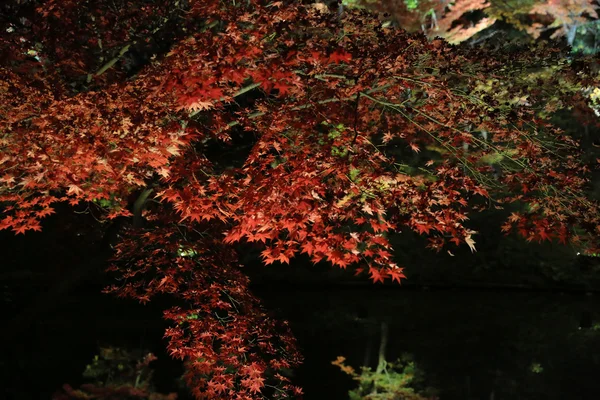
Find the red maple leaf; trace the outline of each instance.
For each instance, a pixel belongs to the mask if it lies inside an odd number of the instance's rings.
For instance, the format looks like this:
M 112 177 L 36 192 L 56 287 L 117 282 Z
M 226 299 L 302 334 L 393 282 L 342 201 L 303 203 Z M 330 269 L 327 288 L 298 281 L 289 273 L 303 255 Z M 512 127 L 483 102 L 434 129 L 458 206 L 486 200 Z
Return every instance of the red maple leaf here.
M 372 279 L 374 283 L 380 282 L 382 283 L 384 282 L 385 272 L 372 267 L 369 268 L 369 272 L 371 275 L 371 279 Z
M 348 264 L 349 263 L 344 260 L 344 255 L 341 251 L 335 250 L 327 254 L 327 258 L 332 264 L 340 266 L 340 267 L 345 268 Z
M 404 269 L 396 267 L 398 268 L 394 268 L 387 270 L 388 273 L 391 277 L 392 281 L 396 281 L 399 283 L 401 283 L 401 279 L 403 279 L 407 277 L 403 274 L 402 270 Z
M 30 228 L 26 225 L 18 225 L 20 226 L 13 227 L 13 231 L 17 234 L 25 234 L 25 232 Z
M 419 234 L 424 234 L 422 233 L 428 234 L 431 229 L 434 227 L 429 224 L 425 223 L 416 223 L 414 226 L 416 230 Z
M 329 55 L 329 62 L 335 63 L 338 64 L 341 62 L 347 62 L 351 60 L 352 58 L 351 54 L 343 50 L 336 50 L 336 51 Z
M 283 96 L 289 93 L 289 91 L 292 87 L 292 86 L 280 81 L 278 82 L 274 82 L 273 84 L 273 88 L 277 89 L 279 93 L 279 96 Z

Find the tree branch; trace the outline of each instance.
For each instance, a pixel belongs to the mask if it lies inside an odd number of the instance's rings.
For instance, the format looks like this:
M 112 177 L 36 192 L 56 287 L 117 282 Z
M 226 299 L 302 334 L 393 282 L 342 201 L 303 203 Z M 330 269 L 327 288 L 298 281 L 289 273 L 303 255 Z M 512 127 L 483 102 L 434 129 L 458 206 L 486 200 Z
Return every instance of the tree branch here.
M 88 74 L 87 79 L 87 83 L 90 83 L 94 75 L 95 76 L 99 76 L 101 75 L 116 64 L 129 50 L 132 44 L 128 44 L 122 48 L 119 52 L 118 55 L 113 58 L 103 65 L 96 73 L 92 74 Z

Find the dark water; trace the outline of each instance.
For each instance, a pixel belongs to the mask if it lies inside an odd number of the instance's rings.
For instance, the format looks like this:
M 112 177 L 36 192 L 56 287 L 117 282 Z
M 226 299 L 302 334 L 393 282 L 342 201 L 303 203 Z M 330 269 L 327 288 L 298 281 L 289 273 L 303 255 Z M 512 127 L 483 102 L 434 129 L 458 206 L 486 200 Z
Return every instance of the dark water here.
M 347 399 L 354 382 L 330 362 L 342 354 L 354 368 L 366 363 L 376 366 L 381 322 L 385 322 L 390 329 L 386 357 L 391 362 L 405 352 L 411 354 L 426 378 L 424 384 L 437 389 L 442 400 L 494 399 L 600 399 L 600 302 L 596 296 L 492 292 L 422 291 L 372 286 L 362 288 L 318 287 L 293 287 L 261 285 L 255 289 L 266 305 L 278 315 L 289 320 L 302 348 L 306 363 L 296 371 L 295 381 L 305 389 L 306 399 Z M 163 328 L 160 308 L 123 301 L 97 293 L 96 289 L 75 294 L 50 314 L 40 318 L 27 334 L 10 343 L 4 343 L 0 365 L 3 399 L 46 399 L 64 383 L 80 384 L 83 370 L 97 352 L 97 345 L 113 344 L 118 346 L 147 348 L 160 356 L 154 365 L 158 390 L 164 393 L 177 390 L 176 379 L 181 372 L 179 365 L 164 354 Z
M 348 399 L 347 391 L 356 384 L 330 362 L 342 354 L 355 369 L 367 361 L 372 368 L 376 367 L 381 321 L 390 326 L 386 357 L 390 362 L 404 353 L 410 353 L 425 376 L 425 384 L 438 389 L 440 398 L 445 400 L 490 399 L 600 399 L 600 302 L 593 296 L 573 295 L 487 292 L 426 291 L 408 291 L 398 288 L 377 290 L 376 288 L 333 290 L 325 288 L 299 290 L 263 290 L 261 294 L 266 303 L 288 317 L 303 349 L 306 360 L 296 377 L 305 390 L 307 399 Z

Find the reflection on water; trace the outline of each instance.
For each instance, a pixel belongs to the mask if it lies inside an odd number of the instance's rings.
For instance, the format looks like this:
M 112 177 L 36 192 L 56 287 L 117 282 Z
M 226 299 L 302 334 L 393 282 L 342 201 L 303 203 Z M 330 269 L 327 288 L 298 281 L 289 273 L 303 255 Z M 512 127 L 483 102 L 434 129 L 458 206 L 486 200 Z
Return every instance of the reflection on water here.
M 442 400 L 502 400 L 506 399 L 585 400 L 600 399 L 600 301 L 596 296 L 522 293 L 435 291 L 412 291 L 402 287 L 390 288 L 372 285 L 365 288 L 313 287 L 296 288 L 277 285 L 255 287 L 267 306 L 291 322 L 305 357 L 305 364 L 296 371 L 295 382 L 304 387 L 306 400 L 347 400 L 349 391 L 358 389 L 358 382 L 331 362 L 345 356 L 343 363 L 360 373 L 360 366 L 365 365 L 377 372 L 383 327 L 386 331 L 385 359 L 388 373 L 396 379 L 407 378 L 407 353 L 416 378 L 411 381 L 421 394 L 434 393 Z M 84 367 L 97 353 L 97 345 L 105 343 L 125 348 L 147 348 L 159 357 L 153 364 L 158 392 L 167 393 L 177 390 L 176 383 L 182 372 L 180 362 L 168 358 L 162 338 L 166 325 L 161 319 L 163 305 L 157 303 L 144 306 L 100 294 L 100 289 L 87 289 L 34 326 L 16 342 L 6 343 L 0 361 L 0 370 L 5 378 L 0 398 L 13 399 L 47 398 L 66 382 L 78 387 Z
M 357 383 L 330 363 L 340 356 L 346 357 L 345 364 L 357 369 L 365 363 L 374 370 L 378 367 L 378 354 L 382 322 L 388 328 L 385 359 L 394 361 L 404 354 L 410 354 L 423 374 L 425 386 L 435 388 L 442 400 L 494 399 L 600 399 L 600 325 L 599 300 L 592 296 L 515 293 L 455 292 L 450 291 L 430 292 L 407 291 L 400 288 L 335 289 L 331 288 L 293 289 L 280 287 L 275 289 L 256 288 L 268 307 L 279 310 L 279 315 L 289 319 L 305 353 L 305 364 L 297 373 L 298 383 L 305 387 L 306 399 L 348 399 L 348 391 L 356 388 Z

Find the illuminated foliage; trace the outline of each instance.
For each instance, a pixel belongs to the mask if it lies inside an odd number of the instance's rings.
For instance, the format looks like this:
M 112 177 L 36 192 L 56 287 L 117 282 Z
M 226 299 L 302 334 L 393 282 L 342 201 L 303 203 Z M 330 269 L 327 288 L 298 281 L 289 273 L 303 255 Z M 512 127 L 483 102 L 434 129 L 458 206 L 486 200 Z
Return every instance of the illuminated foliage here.
M 300 392 L 283 373 L 300 362 L 289 328 L 270 319 L 250 291 L 233 246 L 241 242 L 259 247 L 264 264 L 286 263 L 299 254 L 368 275 L 373 282 L 400 281 L 405 277 L 393 256 L 389 234 L 408 229 L 427 237 L 429 247 L 438 251 L 465 245 L 475 252 L 476 233 L 468 224 L 470 213 L 507 206 L 514 211 L 501 229 L 517 232 L 529 241 L 556 240 L 597 252 L 600 209 L 584 195 L 590 166 L 581 163 L 577 143 L 544 119 L 558 108 L 568 108 L 575 94 L 599 81 L 593 58 L 569 62 L 556 49 L 531 47 L 514 54 L 454 47 L 444 42 L 381 27 L 380 21 L 366 11 L 347 11 L 343 16 L 295 3 L 254 0 L 244 2 L 151 0 L 119 3 L 126 11 L 116 12 L 114 2 L 49 1 L 5 6 L 15 17 L 0 34 L 0 199 L 3 205 L 0 228 L 22 233 L 41 229 L 41 221 L 58 202 L 87 205 L 109 219 L 134 214 L 134 226 L 116 247 L 113 271 L 119 281 L 109 291 L 146 302 L 159 294 L 170 297 L 175 305 L 164 313 L 171 325 L 166 334 L 171 354 L 185 361 L 187 381 L 196 397 L 244 399 L 295 396 Z M 139 70 L 129 68 L 138 44 L 147 40 L 163 42 Z M 539 73 L 534 82 L 522 72 L 529 67 L 552 70 L 552 74 Z M 235 155 L 214 156 L 213 148 L 229 148 Z
M 566 36 L 569 44 L 572 44 L 578 27 L 588 22 L 590 18 L 598 19 L 598 15 L 597 11 L 600 7 L 595 0 L 546 0 L 548 1 L 535 4 L 529 14 L 538 14 L 550 16 L 552 20 L 548 27 L 538 21 L 532 24 L 528 31 L 536 39 L 543 30 L 556 28 L 551 37 Z

